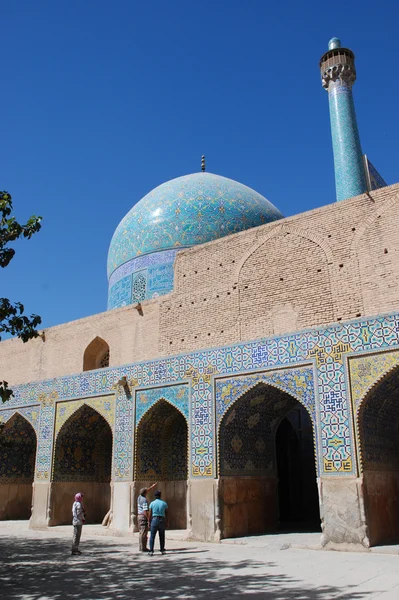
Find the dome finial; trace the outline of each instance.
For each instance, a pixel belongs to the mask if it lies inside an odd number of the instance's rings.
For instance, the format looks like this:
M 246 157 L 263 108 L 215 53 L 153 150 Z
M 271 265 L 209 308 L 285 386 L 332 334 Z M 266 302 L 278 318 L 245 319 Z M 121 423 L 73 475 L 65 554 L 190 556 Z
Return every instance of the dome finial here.
M 205 156 L 206 155 L 202 155 L 201 162 L 201 168 L 202 172 L 205 172 L 206 169 Z

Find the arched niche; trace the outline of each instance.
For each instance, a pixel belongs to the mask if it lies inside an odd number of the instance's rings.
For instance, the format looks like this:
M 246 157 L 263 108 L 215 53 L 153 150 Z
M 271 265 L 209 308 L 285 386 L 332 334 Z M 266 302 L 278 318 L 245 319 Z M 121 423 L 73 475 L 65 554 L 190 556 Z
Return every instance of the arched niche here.
M 219 428 L 219 494 L 222 538 L 264 533 L 281 530 L 292 531 L 300 529 L 311 531 L 320 529 L 319 505 L 316 474 L 313 425 L 307 409 L 291 395 L 264 383 L 260 383 L 245 393 L 230 407 L 221 420 Z
M 29 519 L 31 515 L 32 495 L 32 485 L 34 477 L 37 442 L 35 430 L 29 422 L 19 413 L 15 413 L 0 429 L 0 519 Z
M 83 358 L 83 371 L 93 370 L 95 369 L 107 367 L 109 366 L 109 359 L 110 351 L 109 346 L 101 337 L 95 337 L 85 350 Z
M 74 497 L 77 492 L 83 492 L 87 514 L 87 523 L 101 523 L 110 508 L 110 489 L 112 458 L 112 432 L 107 420 L 91 407 L 83 405 L 66 421 L 60 430 L 55 443 L 54 460 L 52 482 L 52 506 L 51 525 L 62 524 L 69 524 L 71 520 L 71 509 Z
M 326 248 L 320 245 L 320 241 L 306 236 L 306 232 L 301 233 L 293 231 L 280 230 L 276 234 L 266 240 L 253 250 L 242 265 L 238 276 L 239 286 L 240 318 L 242 339 L 255 339 L 268 335 L 279 334 L 333 321 L 334 317 L 333 301 L 331 289 L 329 267 Z
M 359 464 L 363 479 L 366 522 L 370 544 L 374 545 L 399 541 L 399 366 L 383 377 L 366 395 L 359 406 L 357 418 L 357 430 L 360 449 Z
M 174 529 L 187 529 L 187 511 L 186 507 L 187 495 L 188 447 L 188 432 L 187 421 L 180 411 L 164 399 L 160 399 L 145 413 L 139 422 L 136 431 L 135 468 L 135 487 L 136 491 L 157 481 L 163 497 L 169 506 L 169 528 Z M 153 499 L 150 494 L 149 500 Z

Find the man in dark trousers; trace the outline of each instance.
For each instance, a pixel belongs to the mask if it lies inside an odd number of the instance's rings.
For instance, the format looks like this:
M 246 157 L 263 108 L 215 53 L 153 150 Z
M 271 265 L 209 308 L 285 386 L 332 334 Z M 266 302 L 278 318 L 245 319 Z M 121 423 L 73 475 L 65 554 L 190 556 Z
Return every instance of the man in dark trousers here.
M 161 493 L 159 490 L 154 493 L 155 499 L 150 505 L 149 510 L 150 529 L 151 533 L 150 538 L 150 548 L 149 555 L 153 557 L 156 533 L 159 532 L 160 546 L 161 554 L 165 554 L 165 530 L 167 526 L 168 505 L 165 501 L 161 500 Z
M 147 541 L 149 525 L 149 521 L 148 502 L 146 496 L 148 492 L 154 488 L 157 484 L 157 482 L 147 488 L 142 488 L 138 497 L 137 503 L 137 507 L 139 535 L 139 552 L 148 552 L 147 545 Z

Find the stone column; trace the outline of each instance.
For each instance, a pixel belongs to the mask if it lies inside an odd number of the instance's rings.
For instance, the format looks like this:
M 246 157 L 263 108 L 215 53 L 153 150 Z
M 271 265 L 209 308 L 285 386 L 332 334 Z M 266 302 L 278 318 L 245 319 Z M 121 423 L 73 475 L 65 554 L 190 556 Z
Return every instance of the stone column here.
M 362 480 L 357 478 L 336 476 L 338 477 L 319 478 L 319 489 L 322 533 L 321 544 L 328 549 L 348 550 L 364 550 L 370 546 L 367 531 L 364 507 L 363 485 Z

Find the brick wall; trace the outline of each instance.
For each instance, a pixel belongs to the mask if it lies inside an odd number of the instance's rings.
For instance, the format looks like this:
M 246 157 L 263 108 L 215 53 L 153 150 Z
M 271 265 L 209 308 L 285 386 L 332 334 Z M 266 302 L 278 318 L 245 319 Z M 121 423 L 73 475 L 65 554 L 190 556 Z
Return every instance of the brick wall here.
M 399 241 L 397 232 L 399 225 L 399 183 L 374 192 L 297 215 L 188 250 L 178 255 L 175 267 L 175 291 L 160 301 L 160 353 L 168 354 L 262 337 L 353 318 L 364 315 L 373 315 L 399 308 Z
M 399 184 L 294 216 L 178 253 L 175 266 L 175 290 L 167 296 L 143 303 L 142 315 L 132 305 L 48 329 L 43 342 L 40 338 L 23 345 L 19 340 L 10 340 L 0 343 L 0 377 L 13 384 L 82 372 L 84 350 L 97 335 L 105 340 L 110 348 L 110 366 L 150 359 L 159 356 L 254 339 L 366 315 L 370 316 L 399 309 Z

